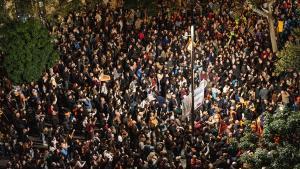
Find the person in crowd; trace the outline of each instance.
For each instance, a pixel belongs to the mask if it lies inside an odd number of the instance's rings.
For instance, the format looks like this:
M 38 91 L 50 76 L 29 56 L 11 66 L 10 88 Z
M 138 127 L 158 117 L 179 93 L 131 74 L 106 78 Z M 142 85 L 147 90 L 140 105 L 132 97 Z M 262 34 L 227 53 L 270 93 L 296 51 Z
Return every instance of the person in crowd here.
M 236 169 L 242 166 L 238 160 L 240 151 L 233 143 L 242 137 L 246 120 L 251 121 L 253 129 L 261 134 L 262 127 L 257 125 L 257 120 L 265 113 L 273 113 L 279 104 L 299 111 L 300 100 L 299 85 L 300 75 L 296 72 L 275 76 L 273 71 L 276 54 L 270 50 L 268 23 L 261 17 L 246 9 L 238 19 L 234 18 L 231 1 L 225 0 L 221 2 L 210 0 L 208 4 L 199 10 L 195 10 L 193 18 L 185 8 L 172 10 L 161 1 L 157 16 L 145 16 L 142 10 L 126 10 L 122 7 L 113 10 L 106 6 L 98 5 L 92 10 L 72 12 L 56 24 L 51 26 L 51 34 L 56 36 L 55 42 L 60 55 L 60 60 L 54 67 L 46 71 L 40 80 L 31 84 L 14 87 L 8 83 L 1 83 L 0 126 L 0 154 L 10 158 L 6 168 L 99 168 L 108 169 L 137 168 L 141 169 L 152 168 L 172 169 L 191 168 L 195 169 L 208 168 L 225 168 Z M 199 86 L 202 80 L 207 81 L 203 102 L 193 115 L 183 110 L 183 101 L 191 92 L 191 54 L 189 50 L 189 40 L 185 37 L 189 32 L 192 22 L 195 22 L 195 86 Z M 293 27 L 299 26 L 296 16 L 297 1 L 285 1 L 277 0 L 274 4 L 275 18 L 285 18 L 287 26 L 284 34 L 288 34 Z M 33 138 L 41 139 L 44 146 L 38 146 Z M 287 35 L 282 35 L 281 39 L 288 40 Z M 198 0 L 196 6 L 201 6 Z

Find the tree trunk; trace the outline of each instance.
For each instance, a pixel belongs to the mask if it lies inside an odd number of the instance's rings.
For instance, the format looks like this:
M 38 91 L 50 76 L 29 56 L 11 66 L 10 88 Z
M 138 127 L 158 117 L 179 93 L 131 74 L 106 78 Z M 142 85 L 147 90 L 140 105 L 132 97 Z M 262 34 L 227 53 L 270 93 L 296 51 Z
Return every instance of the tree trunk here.
M 269 3 L 268 6 L 269 15 L 268 18 L 269 27 L 271 42 L 272 46 L 272 50 L 274 53 L 278 51 L 277 40 L 275 32 L 274 23 L 274 19 L 272 15 L 273 14 L 272 5 L 274 3 Z
M 271 40 L 272 50 L 273 52 L 277 52 L 278 50 L 277 44 L 277 40 L 274 26 L 274 19 L 272 15 L 273 13 L 272 4 L 275 2 L 273 1 L 272 1 L 268 3 L 268 11 L 264 10 L 258 9 L 255 7 L 251 7 L 253 11 L 262 16 L 266 17 L 268 21 L 269 25 L 270 38 Z
M 272 50 L 273 52 L 277 52 L 278 50 L 277 44 L 277 40 L 275 32 L 274 23 L 274 18 L 271 16 L 269 16 L 268 19 L 269 26 L 270 36 L 272 46 Z

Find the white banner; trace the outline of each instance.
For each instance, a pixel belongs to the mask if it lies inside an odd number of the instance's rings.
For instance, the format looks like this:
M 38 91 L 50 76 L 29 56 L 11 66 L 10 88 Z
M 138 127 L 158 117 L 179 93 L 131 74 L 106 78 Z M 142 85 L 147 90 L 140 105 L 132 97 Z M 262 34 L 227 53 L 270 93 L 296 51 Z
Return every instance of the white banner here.
M 207 86 L 207 82 L 206 80 L 202 80 L 200 83 L 200 85 L 194 92 L 194 109 L 196 109 L 200 107 L 204 100 L 204 95 L 205 87 Z
M 195 89 L 194 94 L 194 109 L 196 109 L 200 107 L 204 100 L 204 95 L 205 87 L 207 86 L 207 82 L 206 80 L 202 80 L 199 87 Z M 187 96 L 185 96 L 182 102 L 183 118 L 188 117 L 191 111 L 192 104 L 191 93 Z

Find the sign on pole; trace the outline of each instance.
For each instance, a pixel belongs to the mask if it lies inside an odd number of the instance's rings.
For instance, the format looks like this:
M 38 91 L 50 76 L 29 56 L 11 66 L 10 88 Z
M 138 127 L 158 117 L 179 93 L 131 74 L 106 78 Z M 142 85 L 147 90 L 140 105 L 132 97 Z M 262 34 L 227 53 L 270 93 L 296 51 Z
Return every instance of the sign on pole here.
M 206 85 L 207 87 L 207 82 L 204 78 L 200 83 L 200 85 L 199 87 L 195 89 L 194 94 L 194 99 L 195 103 L 194 108 L 195 109 L 199 108 L 202 104 L 204 100 L 204 95 Z M 191 103 L 192 97 L 190 93 L 188 96 L 185 96 L 182 102 L 183 116 L 183 118 L 188 117 L 189 117 L 192 108 Z

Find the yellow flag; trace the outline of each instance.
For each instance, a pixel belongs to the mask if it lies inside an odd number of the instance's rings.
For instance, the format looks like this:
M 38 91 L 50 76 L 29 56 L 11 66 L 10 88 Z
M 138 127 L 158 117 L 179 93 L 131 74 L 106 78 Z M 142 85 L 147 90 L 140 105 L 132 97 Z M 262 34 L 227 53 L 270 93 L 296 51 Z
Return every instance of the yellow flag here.
M 186 48 L 189 49 L 187 50 L 191 52 L 192 50 L 192 41 L 190 37 L 189 40 L 186 46 Z M 196 44 L 196 43 L 194 42 L 193 44 L 195 48 Z
M 187 45 L 187 48 L 190 52 L 192 49 L 192 40 L 190 38 L 189 41 Z
M 283 32 L 283 21 L 278 21 L 278 32 Z

